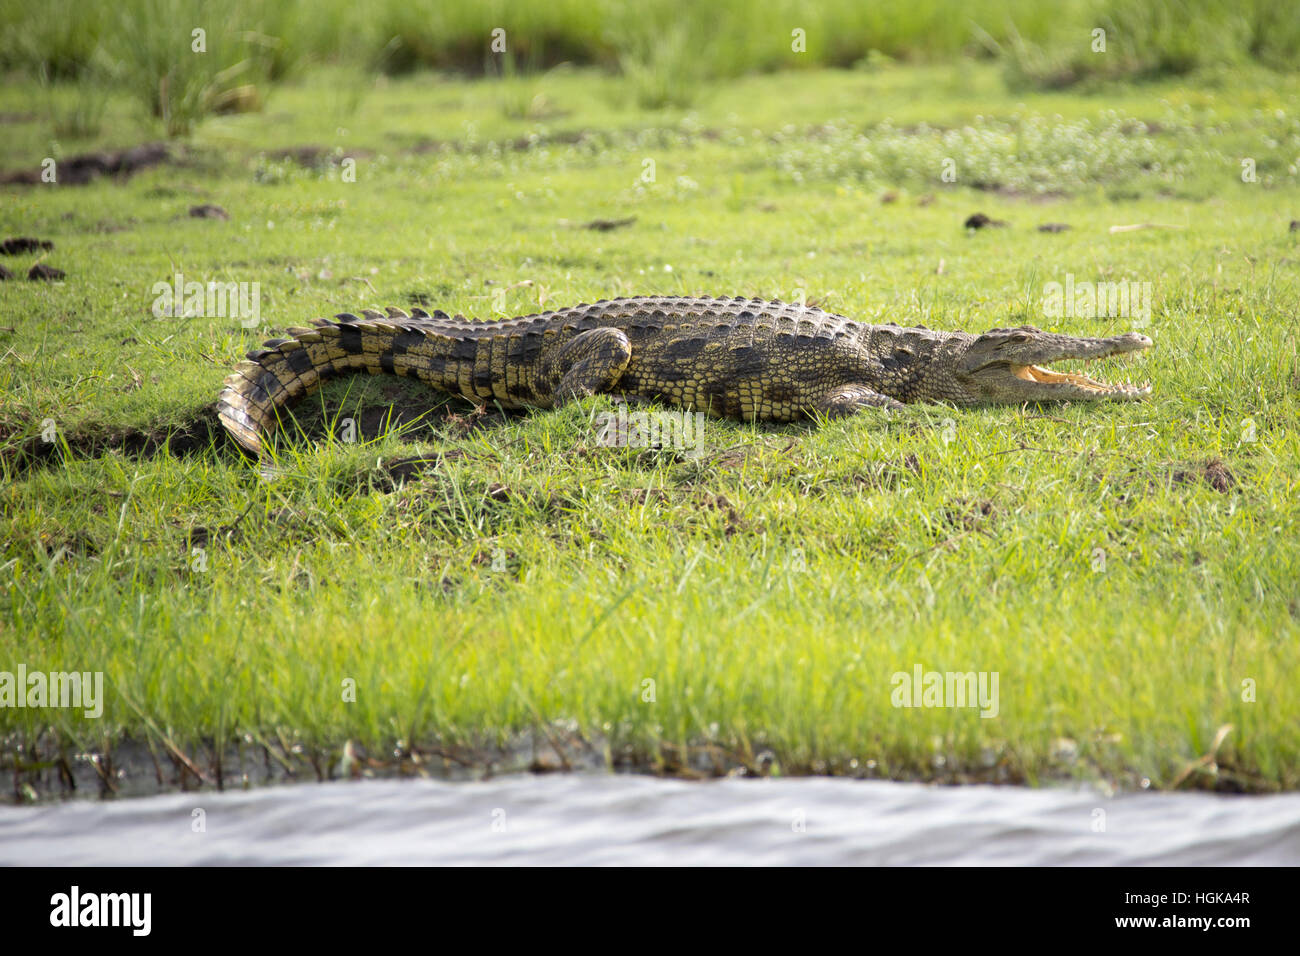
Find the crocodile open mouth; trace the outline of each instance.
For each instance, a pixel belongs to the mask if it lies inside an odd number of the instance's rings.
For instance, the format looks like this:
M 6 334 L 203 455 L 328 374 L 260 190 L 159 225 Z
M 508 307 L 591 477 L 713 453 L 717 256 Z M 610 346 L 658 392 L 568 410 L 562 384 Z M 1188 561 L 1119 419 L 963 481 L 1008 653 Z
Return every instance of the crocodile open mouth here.
M 1140 398 L 1150 394 L 1152 390 L 1151 383 L 1136 384 L 1128 382 L 1108 383 L 1081 373 L 1065 371 L 1056 371 L 1037 365 L 1017 365 L 1013 364 L 1009 367 L 1013 375 L 1025 381 L 1048 386 L 1066 386 L 1062 391 L 1077 390 L 1090 397 Z
M 996 394 L 999 380 L 1004 384 L 1006 399 L 1011 401 L 1140 400 L 1151 394 L 1152 384 L 1126 381 L 1109 382 L 1089 374 L 1083 369 L 1100 360 L 1106 368 L 1113 363 L 1128 362 L 1154 345 L 1149 337 L 1133 332 L 1107 338 L 1091 339 L 1067 337 L 1027 330 L 1017 333 L 1025 339 L 998 348 L 1014 353 L 988 366 L 998 370 L 988 381 Z

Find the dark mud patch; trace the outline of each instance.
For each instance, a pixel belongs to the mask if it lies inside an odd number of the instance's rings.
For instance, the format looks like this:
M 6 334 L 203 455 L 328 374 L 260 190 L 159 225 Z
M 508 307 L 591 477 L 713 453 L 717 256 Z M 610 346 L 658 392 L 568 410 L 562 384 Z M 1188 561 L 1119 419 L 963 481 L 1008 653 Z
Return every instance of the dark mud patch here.
M 58 281 L 66 278 L 66 273 L 61 270 L 42 263 L 37 263 L 30 268 L 27 274 L 27 279 L 33 281 Z
M 201 204 L 190 207 L 188 211 L 188 216 L 192 218 L 211 219 L 226 221 L 230 220 L 230 215 L 223 207 L 213 204 Z
M 1174 471 L 1171 479 L 1174 484 L 1195 484 L 1203 482 L 1219 493 L 1230 493 L 1238 484 L 1237 480 L 1224 462 L 1218 459 L 1212 459 L 1194 468 Z
M 1239 480 L 1222 460 L 1216 458 L 1196 463 L 1163 463 L 1158 469 L 1130 468 L 1127 473 L 1130 484 L 1126 490 L 1117 496 L 1117 500 L 1126 501 L 1158 491 L 1179 488 L 1193 489 L 1201 484 L 1221 494 L 1228 494 L 1237 490 L 1240 484 Z
M 11 237 L 0 242 L 0 254 L 8 256 L 22 255 L 37 252 L 53 250 L 54 246 L 52 241 L 26 237 Z
M 992 227 L 1004 227 L 1008 226 L 1007 221 L 995 220 L 982 213 L 975 213 L 968 217 L 964 222 L 964 227 L 968 230 L 979 230 Z
M 56 183 L 60 185 L 85 185 L 105 175 L 123 180 L 141 171 L 172 161 L 171 147 L 163 143 L 150 143 L 118 151 L 105 151 L 81 154 L 60 160 L 55 165 Z M 38 185 L 42 183 L 42 170 L 39 166 L 31 169 L 20 169 L 0 174 L 0 184 Z
M 189 421 L 173 427 L 149 430 L 137 429 L 104 430 L 91 433 L 61 433 L 51 442 L 38 435 L 24 440 L 16 440 L 16 434 L 24 429 L 0 429 L 0 459 L 12 473 L 21 474 L 31 469 L 61 464 L 67 456 L 77 459 L 93 459 L 109 454 L 120 454 L 135 458 L 147 458 L 161 454 L 190 455 L 224 443 L 227 435 L 211 407 Z
M 603 232 L 607 232 L 634 224 L 638 220 L 635 216 L 618 219 L 598 219 L 585 223 L 582 228 L 595 231 Z

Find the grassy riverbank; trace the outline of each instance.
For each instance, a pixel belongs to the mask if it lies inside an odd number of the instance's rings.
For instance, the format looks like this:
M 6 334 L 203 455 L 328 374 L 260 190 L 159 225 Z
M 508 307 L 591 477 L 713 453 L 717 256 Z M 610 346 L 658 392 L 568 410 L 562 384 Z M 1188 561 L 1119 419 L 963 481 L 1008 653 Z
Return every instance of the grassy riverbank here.
M 473 763 L 517 740 L 544 740 L 549 767 L 586 748 L 598 762 L 671 772 L 784 772 L 1034 783 L 1074 776 L 1116 785 L 1272 790 L 1300 784 L 1297 385 L 1300 186 L 1300 81 L 1260 70 L 1079 91 L 1008 91 L 1000 65 L 959 64 L 781 73 L 710 83 L 690 109 L 642 109 L 627 78 L 576 68 L 491 81 L 416 75 L 375 80 L 344 65 L 314 70 L 272 91 L 261 112 L 209 118 L 163 162 L 121 180 L 0 187 L 0 236 L 39 236 L 55 248 L 0 259 L 19 278 L 0 283 L 0 529 L 0 669 L 103 671 L 104 715 L 91 721 L 69 710 L 0 708 L 1 765 L 18 796 L 59 790 L 60 761 L 133 743 L 215 781 L 217 756 L 239 746 L 307 776 L 440 768 L 440 754 Z M 311 317 L 371 306 L 421 304 L 489 318 L 635 292 L 739 294 L 807 300 L 862 320 L 974 329 L 1027 323 L 1087 335 L 1143 328 L 1157 345 L 1130 376 L 1155 382 L 1153 401 L 1133 406 L 909 410 L 804 428 L 708 422 L 704 455 L 598 445 L 592 415 L 615 407 L 603 398 L 550 414 L 483 414 L 383 379 L 337 383 L 297 413 L 303 436 L 279 442 L 280 475 L 268 482 L 214 428 L 208 405 L 242 351 Z M 50 117 L 75 112 L 79 87 L 9 84 L 0 93 L 6 172 L 143 141 L 131 98 L 110 95 L 99 133 L 52 142 Z M 892 707 L 892 674 L 922 670 L 998 672 L 999 710 Z M 260 283 L 261 321 L 152 315 L 156 283 L 186 280 Z M 1044 317 L 1044 288 L 1068 280 L 1150 283 L 1150 316 Z M 37 260 L 68 273 L 55 284 L 22 279 Z M 221 205 L 229 220 L 189 217 L 198 204 Z M 359 443 L 339 440 L 341 419 L 359 423 Z M 964 230 L 975 211 L 1007 225 Z

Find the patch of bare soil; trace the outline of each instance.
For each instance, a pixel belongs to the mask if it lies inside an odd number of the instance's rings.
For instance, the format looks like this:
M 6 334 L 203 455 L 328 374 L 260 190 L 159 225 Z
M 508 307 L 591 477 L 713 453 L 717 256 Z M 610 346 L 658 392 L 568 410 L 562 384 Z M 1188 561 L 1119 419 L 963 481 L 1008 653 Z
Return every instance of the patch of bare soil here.
M 55 247 L 52 241 L 26 237 L 11 237 L 0 242 L 0 254 L 8 256 L 22 255 L 34 252 L 51 251 Z
M 176 455 L 189 455 L 225 441 L 225 433 L 213 411 L 209 409 L 190 421 L 171 428 L 150 429 L 122 429 L 83 434 L 66 434 L 54 441 L 45 441 L 40 435 L 11 445 L 9 441 L 17 429 L 0 429 L 0 457 L 6 460 L 17 473 L 62 462 L 64 446 L 76 458 L 95 458 L 114 451 L 132 457 L 150 457 L 164 452 Z
M 597 219 L 584 224 L 583 228 L 590 230 L 597 231 L 606 232 L 630 225 L 636 222 L 636 217 L 633 216 L 614 220 L 608 219 Z
M 1218 459 L 1211 459 L 1193 470 L 1176 470 L 1172 476 L 1172 481 L 1177 484 L 1191 484 L 1203 481 L 1217 492 L 1224 493 L 1229 493 L 1238 485 L 1237 479 L 1226 466 L 1224 462 Z
M 37 263 L 30 268 L 27 274 L 28 279 L 34 281 L 55 281 L 62 280 L 66 277 L 66 273 L 61 270 L 47 265 L 43 263 Z
M 169 145 L 162 143 L 149 143 L 118 151 L 105 151 L 81 154 L 60 160 L 55 165 L 56 183 L 63 185 L 84 185 L 104 176 L 112 176 L 123 180 L 140 171 L 171 161 L 173 157 Z M 20 169 L 0 174 L 0 184 L 41 185 L 41 168 L 36 168 Z
M 230 219 L 230 215 L 223 207 L 213 204 L 201 204 L 190 207 L 188 211 L 188 216 L 192 218 L 214 219 L 226 221 Z

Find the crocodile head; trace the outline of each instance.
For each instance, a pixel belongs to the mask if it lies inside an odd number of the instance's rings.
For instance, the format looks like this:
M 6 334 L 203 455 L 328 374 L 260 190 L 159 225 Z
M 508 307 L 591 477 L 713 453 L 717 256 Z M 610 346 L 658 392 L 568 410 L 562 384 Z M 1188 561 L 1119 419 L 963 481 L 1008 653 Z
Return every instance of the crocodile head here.
M 1077 371 L 1055 371 L 1045 366 L 1067 360 L 1093 361 L 1114 356 L 1125 356 L 1150 348 L 1153 343 L 1149 337 L 1133 332 L 1106 338 L 1082 338 L 1046 332 L 1030 326 L 1008 329 L 995 329 L 971 338 L 957 359 L 956 377 L 970 403 L 1013 403 L 1058 401 L 1139 400 L 1150 394 L 1151 384 L 1107 383 Z

